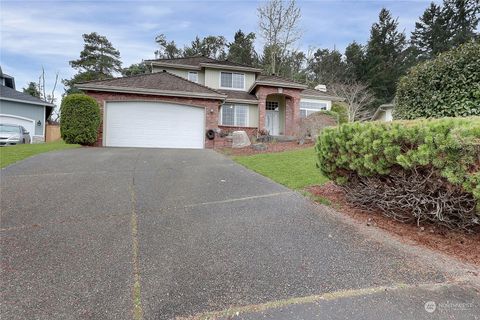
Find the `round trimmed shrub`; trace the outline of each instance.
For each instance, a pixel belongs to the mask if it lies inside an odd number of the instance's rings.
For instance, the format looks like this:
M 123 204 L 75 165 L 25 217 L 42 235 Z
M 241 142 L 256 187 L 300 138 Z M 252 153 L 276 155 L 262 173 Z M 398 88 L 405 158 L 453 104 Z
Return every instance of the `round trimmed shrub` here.
M 435 118 L 480 115 L 480 42 L 469 42 L 453 50 L 440 54 L 437 58 L 420 64 L 410 69 L 405 77 L 401 78 L 397 87 L 396 104 L 393 115 L 395 119 Z
M 71 94 L 64 98 L 61 105 L 61 122 L 60 126 L 62 139 L 67 143 L 73 144 L 90 145 L 96 142 L 98 134 L 98 129 L 101 121 L 100 116 L 100 111 L 99 106 L 96 100 L 84 94 Z

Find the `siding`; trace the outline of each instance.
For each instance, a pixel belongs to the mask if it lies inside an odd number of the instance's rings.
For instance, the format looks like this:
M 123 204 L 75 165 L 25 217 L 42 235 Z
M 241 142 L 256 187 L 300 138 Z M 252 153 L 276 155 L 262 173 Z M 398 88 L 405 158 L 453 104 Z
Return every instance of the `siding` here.
M 218 89 L 220 88 L 220 72 L 236 72 L 234 71 L 228 70 L 224 70 L 205 68 L 205 85 L 211 88 Z M 255 80 L 255 74 L 256 73 L 239 71 L 238 73 L 244 73 L 245 75 L 245 90 L 243 91 L 247 91 L 253 84 Z
M 198 83 L 204 85 L 205 85 L 205 74 L 203 71 L 195 70 L 177 69 L 173 68 L 153 66 L 152 72 L 163 72 L 161 71 L 165 70 L 168 72 L 184 78 L 188 80 L 188 72 L 190 71 L 194 71 L 198 73 Z
M 19 116 L 35 120 L 35 122 L 41 121 L 42 126 L 35 126 L 35 131 L 34 135 L 41 136 L 45 135 L 43 130 L 45 123 L 45 107 L 38 105 L 27 104 L 19 102 L 0 100 L 0 114 L 12 115 Z
M 247 105 L 249 108 L 248 113 L 249 111 L 249 120 L 248 127 L 258 127 L 258 105 L 254 104 L 239 104 L 242 105 Z M 221 126 L 221 119 L 219 116 L 219 123 Z

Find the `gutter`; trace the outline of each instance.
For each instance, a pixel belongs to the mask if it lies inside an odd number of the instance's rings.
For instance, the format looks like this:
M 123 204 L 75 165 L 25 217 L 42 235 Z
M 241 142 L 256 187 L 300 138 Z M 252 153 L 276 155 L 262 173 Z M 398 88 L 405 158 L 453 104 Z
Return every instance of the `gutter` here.
M 178 97 L 201 98 L 212 99 L 225 100 L 227 96 L 222 94 L 198 93 L 178 91 L 160 90 L 155 89 L 135 88 L 128 88 L 115 86 L 97 85 L 79 84 L 75 86 L 81 90 L 114 92 L 121 93 L 132 93 L 137 94 L 156 95 L 171 96 Z
M 40 102 L 42 101 L 37 102 L 26 100 L 16 99 L 12 98 L 0 97 L 0 100 L 2 100 L 16 102 L 30 104 L 42 106 L 46 106 L 55 107 L 55 105 L 47 102 Z

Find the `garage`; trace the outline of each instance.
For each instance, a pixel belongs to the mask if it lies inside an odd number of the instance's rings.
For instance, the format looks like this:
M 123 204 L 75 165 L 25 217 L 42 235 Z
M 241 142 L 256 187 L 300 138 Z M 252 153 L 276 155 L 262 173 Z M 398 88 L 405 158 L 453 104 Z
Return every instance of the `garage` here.
M 127 101 L 123 102 L 107 102 L 105 106 L 104 123 L 104 136 L 105 146 L 116 147 L 172 148 L 185 148 L 200 149 L 204 147 L 205 108 L 166 102 L 156 102 Z
M 0 123 L 7 124 L 18 125 L 22 126 L 28 131 L 31 138 L 32 138 L 35 133 L 35 120 L 23 117 L 13 115 L 1 114 L 0 115 Z

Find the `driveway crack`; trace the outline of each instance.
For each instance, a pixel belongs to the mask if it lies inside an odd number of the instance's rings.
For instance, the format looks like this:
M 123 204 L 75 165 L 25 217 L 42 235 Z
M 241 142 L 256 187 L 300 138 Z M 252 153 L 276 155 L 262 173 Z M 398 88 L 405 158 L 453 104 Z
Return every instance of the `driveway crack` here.
M 139 251 L 138 228 L 138 215 L 136 209 L 135 177 L 135 172 L 137 164 L 141 154 L 140 150 L 134 164 L 132 179 L 132 182 L 130 186 L 131 206 L 131 225 L 132 247 L 132 255 L 133 277 L 133 287 L 132 291 L 133 307 L 133 320 L 139 320 L 143 319 L 143 312 L 141 298 L 141 278 L 139 262 Z

